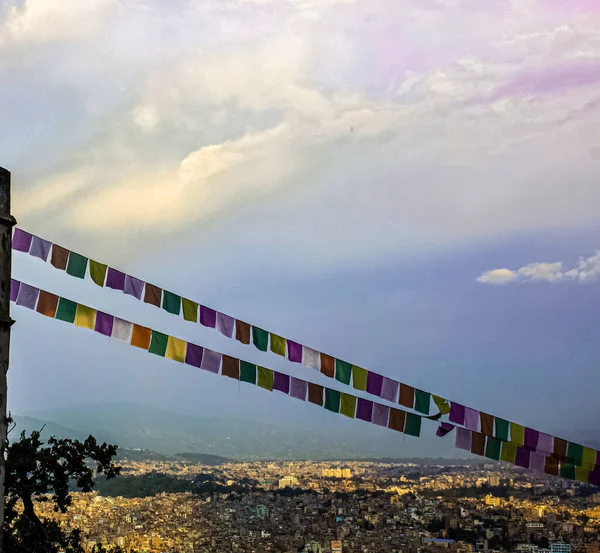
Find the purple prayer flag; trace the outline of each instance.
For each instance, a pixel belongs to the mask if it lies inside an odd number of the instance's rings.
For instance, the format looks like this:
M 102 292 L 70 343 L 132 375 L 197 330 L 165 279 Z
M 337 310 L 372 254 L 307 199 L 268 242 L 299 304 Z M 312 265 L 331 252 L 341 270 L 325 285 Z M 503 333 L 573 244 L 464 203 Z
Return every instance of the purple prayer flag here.
M 219 332 L 228 338 L 232 338 L 234 329 L 235 319 L 223 313 L 217 312 L 216 317 L 216 327 Z
M 542 454 L 534 452 L 531 452 L 530 459 L 530 463 L 529 468 L 536 471 L 543 472 L 545 471 L 545 462 L 546 456 Z
M 553 436 L 545 433 L 539 433 L 537 445 L 537 451 L 543 453 L 549 454 L 553 452 Z
M 273 390 L 281 391 L 286 394 L 289 394 L 290 388 L 290 378 L 288 375 L 274 371 L 274 375 Z
M 31 256 L 37 257 L 45 262 L 47 261 L 50 251 L 52 244 L 51 242 L 40 238 L 36 236 L 33 236 L 32 244 L 29 252 Z
M 124 283 L 124 293 L 132 296 L 139 300 L 141 300 L 145 282 L 130 275 L 126 275 Z
M 515 464 L 518 466 L 525 468 L 529 468 L 530 460 L 530 451 L 524 447 L 517 447 L 516 457 Z
M 35 309 L 35 308 L 39 294 L 39 289 L 24 283 L 21 283 L 19 289 L 17 297 L 16 304 L 31 309 Z
M 381 395 L 382 399 L 384 399 L 395 403 L 397 399 L 399 386 L 398 382 L 392 379 L 383 376 Z
M 124 291 L 125 281 L 126 274 L 110 267 L 109 267 L 107 272 L 106 283 L 106 287 L 118 290 Z
M 373 402 L 362 398 L 358 398 L 357 403 L 356 418 L 367 422 L 371 422 L 373 417 Z
M 524 446 L 528 449 L 532 451 L 536 451 L 537 450 L 540 433 L 533 429 L 525 427 L 525 433 Z
M 455 428 L 455 426 L 451 424 L 446 422 L 442 422 L 438 428 L 435 434 L 439 437 L 443 437 L 445 436 Z
M 465 423 L 465 407 L 462 405 L 451 401 L 451 410 L 449 416 L 449 420 L 457 424 L 462 425 Z
M 307 394 L 307 382 L 298 378 L 292 377 L 290 385 L 290 396 L 300 400 L 305 401 Z
M 381 396 L 383 383 L 383 376 L 373 372 L 369 371 L 367 378 L 367 384 L 366 391 L 371 394 L 378 396 Z
M 471 446 L 472 434 L 470 430 L 464 428 L 456 427 L 456 434 L 455 447 L 461 449 L 468 451 L 471 451 Z
M 203 348 L 194 344 L 188 343 L 187 345 L 186 352 L 185 363 L 200 369 L 203 355 Z
M 200 307 L 200 323 L 204 326 L 212 328 L 216 328 L 216 311 L 212 309 L 202 305 Z
M 372 423 L 381 426 L 387 426 L 388 422 L 390 409 L 386 406 L 378 403 L 373 403 L 373 412 Z
M 215 374 L 218 374 L 220 368 L 221 358 L 221 354 L 212 350 L 205 348 L 202 358 L 201 365 L 201 369 L 208 371 Z
M 589 473 L 589 483 L 593 485 L 600 486 L 600 469 L 595 469 L 597 470 L 591 471 Z
M 288 358 L 291 362 L 300 363 L 302 362 L 302 346 L 294 341 L 287 340 L 288 352 Z
M 12 240 L 12 249 L 23 252 L 28 253 L 32 242 L 33 236 L 30 234 L 16 227 Z
M 600 467 L 600 451 L 597 451 L 596 460 L 596 466 Z
M 20 282 L 16 280 L 11 278 L 11 283 L 10 300 L 11 302 L 15 302 L 17 298 L 19 290 L 20 284 Z
M 470 430 L 477 432 L 479 429 L 480 415 L 479 411 L 477 411 L 466 406 L 465 409 L 464 426 Z
M 99 311 L 97 311 L 96 318 L 95 327 L 95 331 L 106 336 L 111 337 L 112 333 L 114 318 L 113 316 Z

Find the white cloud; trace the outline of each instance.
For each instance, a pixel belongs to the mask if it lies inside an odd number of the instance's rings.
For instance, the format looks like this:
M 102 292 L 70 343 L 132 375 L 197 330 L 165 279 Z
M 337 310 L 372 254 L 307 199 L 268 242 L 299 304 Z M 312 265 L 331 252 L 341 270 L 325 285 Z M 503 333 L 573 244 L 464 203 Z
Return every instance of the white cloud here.
M 600 249 L 593 255 L 586 258 L 582 257 L 576 263 L 574 267 L 568 270 L 564 270 L 562 262 L 545 262 L 531 263 L 516 270 L 504 269 L 496 269 L 488 271 L 482 274 L 476 281 L 489 284 L 503 284 L 511 282 L 539 281 L 552 282 L 565 282 L 569 281 L 588 282 L 600 278 Z

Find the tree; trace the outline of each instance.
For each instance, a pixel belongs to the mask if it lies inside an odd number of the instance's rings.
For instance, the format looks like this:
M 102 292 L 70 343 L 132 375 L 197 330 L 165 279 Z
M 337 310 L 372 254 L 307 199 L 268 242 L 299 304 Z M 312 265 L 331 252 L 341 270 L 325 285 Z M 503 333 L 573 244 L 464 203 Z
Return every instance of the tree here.
M 72 502 L 70 491 L 72 483 L 83 492 L 90 492 L 94 487 L 94 477 L 102 473 L 109 479 L 116 477 L 121 469 L 112 462 L 118 446 L 98 443 L 92 435 L 83 441 L 51 437 L 46 444 L 41 440 L 40 431 L 34 431 L 27 437 L 23 431 L 19 440 L 9 445 L 6 460 L 4 537 L 4 553 L 26 553 L 30 552 L 49 553 L 83 553 L 80 532 L 76 529 L 67 534 L 52 520 L 39 518 L 35 511 L 35 503 L 52 502 L 55 512 L 65 513 Z M 97 551 L 120 551 L 114 548 L 106 550 L 99 546 Z

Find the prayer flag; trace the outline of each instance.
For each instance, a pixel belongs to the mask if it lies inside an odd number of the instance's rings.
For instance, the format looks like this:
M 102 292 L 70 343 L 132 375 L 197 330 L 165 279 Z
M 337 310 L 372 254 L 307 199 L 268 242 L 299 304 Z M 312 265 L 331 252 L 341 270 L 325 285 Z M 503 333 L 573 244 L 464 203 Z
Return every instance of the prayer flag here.
M 240 381 L 245 382 L 252 384 L 256 384 L 257 373 L 257 369 L 256 365 L 240 360 Z
M 302 364 L 307 367 L 319 370 L 320 366 L 320 354 L 315 350 L 306 346 L 303 346 L 302 357 Z
M 252 328 L 253 343 L 255 347 L 261 351 L 266 352 L 268 349 L 268 344 L 269 338 L 268 332 L 260 328 L 253 325 Z M 201 308 L 201 319 L 202 317 L 202 306 Z
M 219 372 L 221 361 L 221 355 L 222 354 L 204 347 L 203 352 L 202 359 L 200 368 L 214 374 L 218 374 Z
M 358 390 L 362 391 L 366 391 L 367 381 L 367 377 L 368 373 L 366 369 L 360 367 L 353 364 L 352 369 L 352 375 L 353 387 Z
M 76 313 L 77 305 L 76 303 L 72 301 L 62 297 L 60 297 L 56 314 L 55 318 L 72 324 L 74 322 Z M 23 289 L 24 284 L 22 282 L 20 294 Z
M 275 372 L 274 374 L 273 389 L 281 392 L 285 394 L 289 394 L 290 388 L 290 377 L 287 375 L 279 372 Z
M 16 304 L 30 309 L 35 309 L 40 291 L 39 289 L 29 285 L 25 283 L 20 283 L 17 297 Z M 73 319 L 68 322 L 73 322 Z
M 148 351 L 153 354 L 163 357 L 165 357 L 168 340 L 168 336 L 155 330 L 151 330 L 151 341 L 150 346 Z
M 222 355 L 222 375 L 233 379 L 240 380 L 240 374 L 239 359 L 226 355 Z
M 536 430 L 526 427 L 524 437 L 524 446 L 528 449 L 532 451 L 536 451 L 538 446 L 539 436 L 540 433 Z
M 597 452 L 593 449 L 588 447 L 583 447 L 582 461 L 581 466 L 589 470 L 595 470 Z
M 455 426 L 449 423 L 445 422 L 441 422 L 435 434 L 439 437 L 443 437 L 445 436 L 455 428 Z
M 480 417 L 479 412 L 475 410 L 465 406 L 465 419 L 464 426 L 469 429 L 475 432 L 479 431 L 479 423 Z
M 216 328 L 216 311 L 201 304 L 200 309 L 200 323 L 204 326 L 211 328 Z M 266 351 L 266 348 L 261 351 Z
M 73 252 L 70 253 L 66 272 L 70 275 L 82 279 L 85 277 L 87 266 L 88 259 L 80 254 Z
M 558 460 L 552 456 L 546 456 L 545 462 L 544 473 L 556 476 L 558 475 L 559 467 Z
M 391 378 L 383 377 L 382 389 L 381 394 L 382 399 L 395 403 L 398 396 L 399 383 Z
M 373 402 L 362 398 L 358 398 L 357 405 L 356 418 L 367 422 L 371 422 L 372 420 Z
M 11 302 L 15 302 L 18 296 L 18 294 L 20 286 L 20 282 L 16 280 L 11 278 L 11 282 L 10 299 Z
M 569 441 L 567 449 L 567 460 L 577 466 L 581 466 L 583 458 L 583 446 Z
M 545 462 L 545 456 L 539 453 L 535 452 L 531 452 L 530 457 L 530 464 L 529 468 L 536 471 L 540 472 L 544 472 Z
M 287 340 L 288 357 L 289 361 L 296 363 L 302 363 L 302 346 L 299 344 L 290 340 Z
M 553 436 L 545 433 L 540 433 L 539 435 L 537 449 L 538 452 L 549 454 L 553 452 Z
M 235 324 L 236 328 L 236 340 L 244 344 L 249 345 L 250 343 L 250 331 L 251 327 L 250 324 L 244 322 L 236 318 Z
M 524 445 L 524 427 L 521 425 L 510 421 L 510 441 L 515 444 L 520 445 Z
M 269 391 L 273 391 L 274 375 L 272 370 L 264 367 L 258 366 L 257 369 L 257 385 L 260 387 Z
M 100 287 L 103 287 L 104 285 L 108 267 L 106 264 L 102 264 L 96 261 L 89 259 L 90 275 L 93 282 Z
M 286 339 L 280 336 L 270 332 L 270 350 L 274 353 L 281 356 L 285 357 L 286 353 Z
M 307 365 L 303 362 L 307 366 L 311 366 L 311 367 L 321 371 L 321 373 L 330 378 L 334 378 L 335 374 L 335 359 L 327 354 L 321 353 L 316 356 L 315 361 L 316 365 Z M 304 349 L 307 350 L 306 346 Z
M 112 333 L 112 337 L 120 341 L 130 343 L 132 335 L 133 329 L 133 323 L 129 322 L 119 318 L 114 318 L 113 322 Z
M 554 451 L 553 453 L 555 458 L 560 461 L 564 461 L 567 455 L 567 445 L 568 445 L 567 441 L 556 437 L 554 439 Z
M 443 415 L 449 414 L 450 412 L 450 406 L 448 400 L 436 395 L 432 395 L 434 402 L 438 408 L 440 413 Z
M 290 384 L 290 396 L 302 401 L 306 401 L 307 391 L 308 386 L 306 381 L 293 377 L 292 376 Z
M 530 460 L 530 450 L 525 447 L 517 447 L 516 457 L 515 460 L 515 464 L 523 468 L 529 468 Z
M 571 463 L 564 462 L 560 462 L 560 476 L 563 478 L 574 480 L 576 475 L 575 470 L 575 465 Z
M 430 400 L 431 394 L 427 392 L 420 390 L 415 390 L 415 404 L 414 409 L 419 412 L 428 415 L 430 410 Z
M 471 437 L 471 453 L 476 455 L 483 456 L 485 452 L 486 435 L 478 432 L 472 432 Z
M 46 240 L 40 238 L 34 235 L 30 250 L 29 251 L 30 255 L 38 258 L 45 262 L 48 260 L 49 253 L 52 246 L 52 243 Z
M 66 268 L 69 255 L 69 251 L 56 244 L 53 244 L 52 248 L 51 263 L 55 268 L 61 270 L 65 270 Z
M 406 412 L 404 411 L 393 408 L 391 408 L 389 417 L 388 428 L 400 432 L 404 432 L 406 416 Z
M 511 442 L 502 442 L 501 453 L 501 460 L 510 463 L 514 464 L 515 462 L 517 450 L 517 445 Z
M 575 467 L 575 479 L 580 482 L 588 483 L 589 481 L 589 470 L 583 467 Z
M 169 313 L 179 316 L 181 312 L 181 297 L 178 295 L 168 291 L 164 290 L 162 301 L 162 308 Z
M 187 342 L 183 340 L 176 338 L 172 336 L 168 336 L 168 341 L 166 355 L 167 358 L 181 363 L 184 363 L 186 355 L 186 350 Z
M 411 413 L 406 413 L 405 417 L 406 421 L 405 424 L 404 433 L 415 437 L 419 437 L 421 429 L 422 417 L 418 415 Z
M 98 311 L 96 317 L 95 327 L 95 331 L 105 336 L 110 337 L 112 334 L 114 319 L 112 315 L 107 314 L 103 312 Z M 41 295 L 40 298 L 41 301 Z M 39 303 L 38 306 L 39 309 Z
M 131 340 L 131 345 L 135 347 L 148 351 L 150 346 L 151 341 L 152 331 L 150 328 L 135 324 L 134 323 L 133 330 Z
M 594 485 L 596 486 L 600 486 L 600 469 L 595 469 L 597 470 L 591 471 L 589 473 L 589 483 Z
M 106 287 L 117 290 L 124 291 L 125 281 L 126 274 L 113 268 L 109 267 L 107 272 L 106 283 Z
M 355 396 L 345 393 L 341 393 L 340 406 L 340 414 L 350 418 L 354 418 L 356 409 L 357 398 Z
M 451 409 L 449 417 L 450 421 L 460 425 L 464 425 L 465 413 L 465 407 L 462 405 L 451 401 Z
M 463 450 L 470 451 L 471 449 L 471 431 L 467 429 L 458 427 L 457 426 L 456 431 L 455 447 Z
M 235 320 L 231 317 L 223 313 L 217 312 L 217 316 L 216 325 L 217 331 L 223 335 L 229 338 L 233 337 L 234 326 Z
M 325 403 L 324 407 L 328 410 L 339 414 L 340 406 L 340 392 L 336 390 L 328 388 L 325 388 Z
M 28 253 L 30 249 L 33 237 L 32 235 L 24 231 L 19 228 L 15 228 L 14 233 L 12 240 L 12 249 L 21 252 Z
M 377 403 L 373 403 L 373 410 L 372 423 L 377 425 L 386 427 L 388 423 L 389 417 L 390 408 L 388 406 Z
M 373 395 L 381 396 L 382 387 L 383 383 L 383 377 L 376 373 L 369 371 L 367 378 L 367 392 Z
M 336 366 L 335 379 L 344 384 L 349 385 L 350 383 L 352 371 L 352 365 L 346 362 L 336 358 L 335 364 Z
M 414 407 L 415 401 L 415 388 L 402 383 L 400 385 L 399 400 L 399 404 L 400 404 L 411 409 L 415 408 Z
M 499 439 L 503 441 L 508 441 L 509 437 L 509 422 L 503 419 L 495 417 L 495 432 L 496 432 L 495 436 Z
M 485 454 L 486 457 L 497 461 L 500 458 L 501 442 L 498 438 L 490 437 L 487 438 Z
M 480 411 L 480 416 L 481 432 L 487 436 L 493 436 L 494 422 L 494 417 L 491 415 L 481 412 Z
M 86 306 L 78 304 L 76 310 L 76 314 L 74 324 L 79 327 L 88 329 L 93 330 L 95 322 L 96 314 L 96 310 Z
M 161 307 L 162 289 L 158 287 L 148 283 L 146 283 L 145 288 L 144 302 L 153 305 L 157 307 Z
M 199 304 L 186 298 L 182 298 L 182 302 L 183 314 L 184 320 L 191 322 L 198 323 L 198 316 Z
M 322 386 L 308 382 L 308 401 L 317 405 L 323 406 L 323 386 Z
M 124 288 L 124 293 L 131 296 L 135 297 L 137 300 L 141 300 L 145 282 L 130 275 L 126 275 L 125 279 Z
M 186 350 L 185 364 L 198 368 L 201 367 L 204 350 L 204 348 L 200 346 L 190 343 L 188 343 Z

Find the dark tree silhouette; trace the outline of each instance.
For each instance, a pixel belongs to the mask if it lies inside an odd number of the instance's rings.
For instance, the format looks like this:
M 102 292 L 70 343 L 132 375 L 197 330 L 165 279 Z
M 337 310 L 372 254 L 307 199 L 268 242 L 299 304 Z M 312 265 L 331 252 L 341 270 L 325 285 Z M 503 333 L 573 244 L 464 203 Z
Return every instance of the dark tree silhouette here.
M 79 531 L 64 532 L 56 522 L 38 517 L 35 511 L 35 503 L 52 502 L 54 511 L 65 513 L 72 501 L 70 493 L 72 484 L 85 493 L 94 489 L 94 477 L 102 473 L 109 479 L 118 475 L 121 469 L 112 462 L 118 446 L 98 442 L 91 435 L 83 442 L 77 440 L 50 438 L 46 445 L 41 439 L 39 430 L 28 436 L 22 433 L 19 440 L 9 445 L 7 450 L 5 492 L 4 553 L 56 553 L 60 551 L 67 553 L 83 553 Z M 106 550 L 99 545 L 98 552 Z M 114 548 L 107 551 L 120 551 Z

